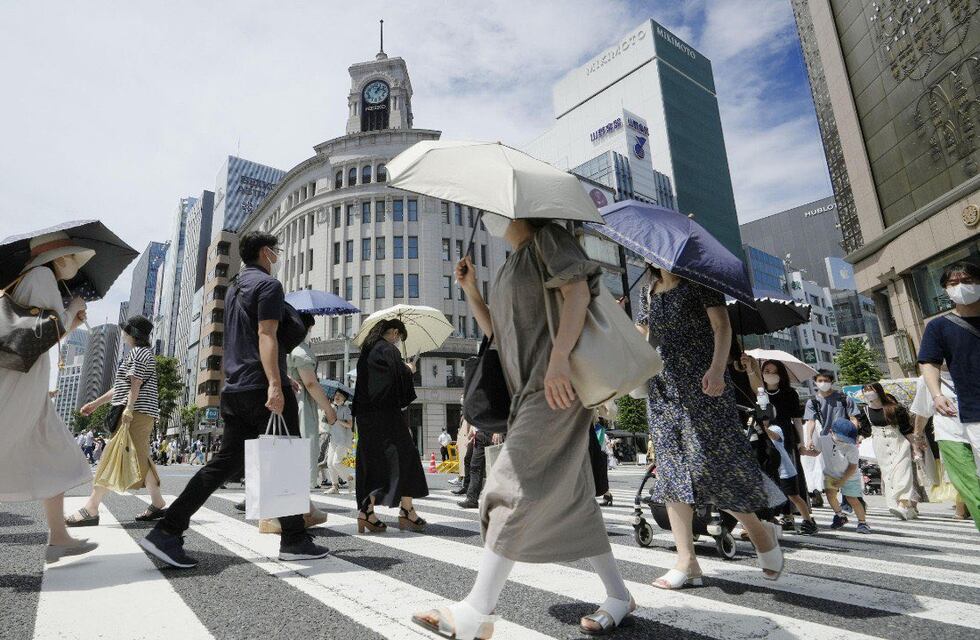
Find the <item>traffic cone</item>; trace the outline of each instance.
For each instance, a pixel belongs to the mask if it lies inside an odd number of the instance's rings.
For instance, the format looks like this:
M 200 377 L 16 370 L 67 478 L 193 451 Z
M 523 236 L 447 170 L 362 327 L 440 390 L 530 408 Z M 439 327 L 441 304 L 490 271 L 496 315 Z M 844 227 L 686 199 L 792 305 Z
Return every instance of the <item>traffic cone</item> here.
M 429 469 L 429 473 L 437 473 L 436 457 L 434 451 L 431 455 Z

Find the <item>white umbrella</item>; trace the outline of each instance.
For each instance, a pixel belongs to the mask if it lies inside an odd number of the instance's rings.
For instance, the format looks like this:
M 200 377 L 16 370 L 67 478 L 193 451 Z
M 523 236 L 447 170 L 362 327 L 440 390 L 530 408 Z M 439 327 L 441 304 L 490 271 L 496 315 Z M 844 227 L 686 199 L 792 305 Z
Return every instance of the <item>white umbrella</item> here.
M 818 373 L 817 370 L 788 353 L 780 350 L 751 349 L 744 352 L 748 355 L 756 359 L 761 363 L 767 360 L 774 360 L 782 362 L 786 367 L 791 378 L 791 382 L 801 383 L 811 379 Z
M 407 357 L 440 348 L 454 329 L 442 312 L 432 307 L 400 304 L 371 314 L 362 324 L 354 340 L 355 345 L 361 346 L 364 340 L 375 325 L 381 321 L 397 319 L 405 324 L 409 337 L 401 342 L 402 356 Z
M 577 177 L 501 143 L 462 141 L 422 141 L 405 150 L 386 165 L 389 186 L 473 207 L 511 219 L 532 218 L 590 221 L 602 224 L 603 220 Z

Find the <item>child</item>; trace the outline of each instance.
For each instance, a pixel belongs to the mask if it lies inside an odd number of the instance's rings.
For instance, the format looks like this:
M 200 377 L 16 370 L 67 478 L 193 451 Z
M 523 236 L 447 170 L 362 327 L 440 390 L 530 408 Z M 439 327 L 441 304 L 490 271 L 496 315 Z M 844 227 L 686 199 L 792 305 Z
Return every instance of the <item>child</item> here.
M 818 528 L 807 503 L 799 494 L 797 482 L 797 470 L 793 461 L 785 449 L 781 426 L 769 424 L 766 429 L 769 437 L 780 456 L 780 463 L 778 471 L 780 488 L 800 512 L 803 519 L 800 532 L 805 535 L 813 535 L 817 533 Z
M 840 530 L 849 520 L 843 512 L 837 494 L 838 490 L 842 493 L 858 518 L 857 533 L 871 533 L 871 528 L 866 522 L 866 511 L 860 499 L 862 495 L 861 477 L 858 468 L 859 454 L 857 444 L 857 429 L 850 420 L 839 418 L 831 423 L 830 433 L 815 438 L 815 446 L 819 451 L 824 463 L 825 491 L 829 503 L 835 513 L 831 528 Z

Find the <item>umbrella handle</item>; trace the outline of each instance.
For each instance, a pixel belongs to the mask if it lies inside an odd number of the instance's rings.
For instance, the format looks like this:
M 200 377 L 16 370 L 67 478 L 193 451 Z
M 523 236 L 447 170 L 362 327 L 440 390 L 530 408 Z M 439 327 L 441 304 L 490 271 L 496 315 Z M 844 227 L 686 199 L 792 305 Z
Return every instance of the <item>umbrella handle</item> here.
M 466 255 L 469 255 L 475 264 L 475 235 L 481 223 L 484 212 L 480 210 L 474 223 L 473 231 L 471 233 L 467 248 Z

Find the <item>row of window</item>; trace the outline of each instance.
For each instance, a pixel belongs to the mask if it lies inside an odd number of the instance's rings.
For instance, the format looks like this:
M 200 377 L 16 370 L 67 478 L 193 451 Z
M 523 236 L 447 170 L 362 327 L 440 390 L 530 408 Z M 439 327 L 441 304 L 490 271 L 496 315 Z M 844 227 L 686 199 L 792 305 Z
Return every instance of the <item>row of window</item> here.
M 387 178 L 386 166 L 385 163 L 379 163 L 374 171 L 372 165 L 365 165 L 360 168 L 360 172 L 357 167 L 352 167 L 348 169 L 346 174 L 347 180 L 345 185 L 344 178 L 345 174 L 343 170 L 338 170 L 335 175 L 335 189 L 354 186 L 358 184 L 367 184 L 372 182 L 372 170 L 374 173 L 375 182 L 381 183 L 386 182 Z M 360 174 L 360 182 L 358 182 L 358 176 Z
M 443 275 L 444 300 L 453 300 L 453 290 L 455 287 L 457 294 L 457 299 L 464 302 L 466 298 L 462 287 L 455 284 L 455 277 L 450 275 Z M 482 281 L 482 293 L 484 301 L 489 303 L 489 285 L 487 281 Z
M 391 213 L 393 222 L 404 222 L 406 218 L 410 222 L 418 222 L 418 199 L 396 199 L 391 201 L 392 207 Z M 362 224 L 368 224 L 372 222 L 372 217 L 375 222 L 380 223 L 385 222 L 387 214 L 386 200 L 374 200 L 373 215 L 371 201 L 365 201 L 360 204 L 359 218 Z M 343 220 L 347 226 L 353 226 L 358 215 L 357 204 L 347 204 L 345 208 L 339 205 L 333 207 L 332 216 L 333 228 L 340 228 Z
M 342 293 L 341 291 L 341 280 L 337 278 L 333 280 L 333 293 L 338 296 L 342 295 L 347 301 L 354 301 L 354 278 L 350 276 L 344 278 Z M 392 276 L 392 298 L 406 298 L 406 275 L 399 273 Z M 386 275 L 379 274 L 374 276 L 374 298 L 379 299 L 386 298 Z M 360 301 L 371 299 L 372 288 L 370 275 L 362 275 L 360 279 Z M 419 274 L 408 274 L 407 279 L 408 286 L 407 288 L 408 298 L 419 298 Z
M 407 255 L 407 259 L 419 259 L 419 249 L 418 236 L 407 236 L 407 254 L 406 250 L 405 236 L 393 236 L 392 257 L 396 259 L 404 259 Z M 363 238 L 360 242 L 360 260 L 367 261 L 372 260 L 372 247 L 374 260 L 384 260 L 386 256 L 386 238 L 382 236 L 374 238 Z M 333 248 L 333 265 L 340 265 L 342 254 L 344 262 L 351 263 L 355 261 L 355 240 L 346 240 L 341 251 L 341 242 L 335 242 Z

